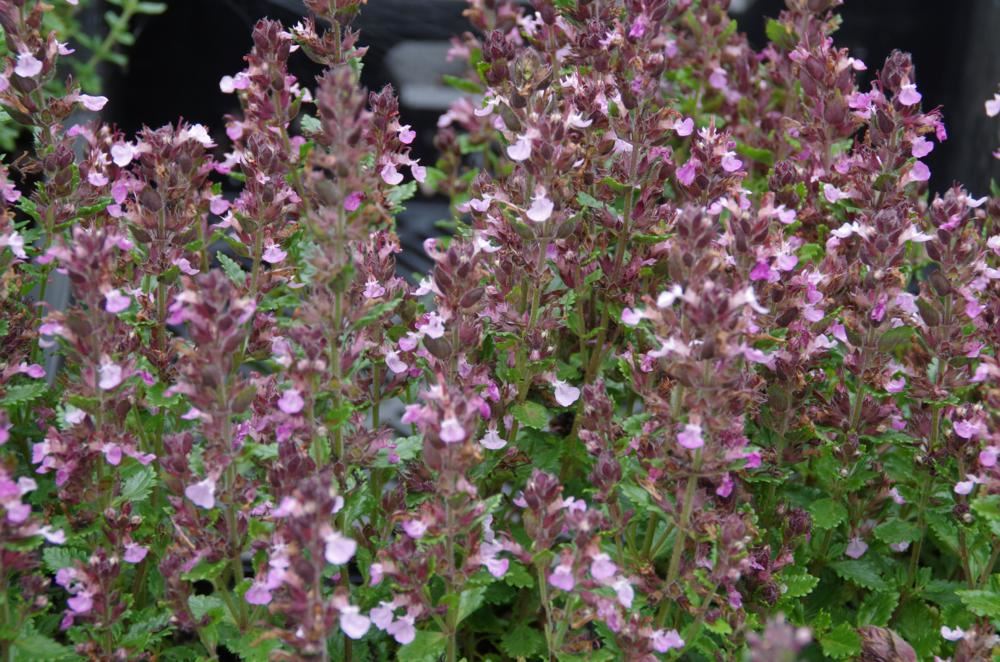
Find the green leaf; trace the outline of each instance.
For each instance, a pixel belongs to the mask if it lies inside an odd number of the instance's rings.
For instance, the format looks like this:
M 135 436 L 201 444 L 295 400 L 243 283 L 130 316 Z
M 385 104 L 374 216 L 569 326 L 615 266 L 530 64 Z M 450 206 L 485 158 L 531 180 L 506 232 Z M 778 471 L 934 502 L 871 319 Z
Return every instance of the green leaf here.
M 907 326 L 899 326 L 888 330 L 879 338 L 878 345 L 879 352 L 889 353 L 909 342 L 914 332 L 914 328 Z
M 525 566 L 513 560 L 509 566 L 508 570 L 503 579 L 505 583 L 517 588 L 523 589 L 533 587 L 535 582 L 534 578 Z
M 188 599 L 188 605 L 195 620 L 200 620 L 207 615 L 214 620 L 220 619 L 225 615 L 226 611 L 223 601 L 219 597 L 212 595 L 191 595 Z
M 847 511 L 845 506 L 841 503 L 830 498 L 825 498 L 813 502 L 808 507 L 816 527 L 822 529 L 832 529 L 839 525 L 847 516 Z
M 994 591 L 984 590 L 963 590 L 956 592 L 964 605 L 971 611 L 977 615 L 993 619 L 1000 619 L 1000 593 Z
M 244 285 L 246 281 L 246 275 L 241 266 L 223 252 L 217 252 L 216 257 L 225 273 L 235 284 Z
M 306 114 L 302 114 L 299 118 L 301 131 L 307 135 L 322 134 L 322 125 L 320 121 L 312 115 Z
M 395 209 L 401 209 L 402 203 L 414 197 L 417 191 L 417 183 L 414 179 L 404 184 L 392 188 L 386 196 L 389 201 Z
M 779 581 L 784 584 L 784 589 L 782 595 L 783 598 L 791 599 L 803 597 L 811 593 L 819 582 L 819 578 L 805 573 L 796 573 L 792 574 L 784 574 L 779 577 Z
M 228 560 L 224 559 L 216 562 L 211 562 L 204 560 L 200 561 L 196 566 L 189 571 L 180 575 L 183 580 L 194 582 L 203 580 L 214 581 L 223 574 L 228 564 Z M 208 596 L 191 596 L 194 597 L 210 597 Z M 216 596 L 215 600 L 220 600 Z
M 888 624 L 899 602 L 899 593 L 891 591 L 872 592 L 867 595 L 858 610 L 857 621 L 857 626 L 872 625 L 883 627 Z
M 797 42 L 796 36 L 785 25 L 774 19 L 768 19 L 765 30 L 768 40 L 783 50 L 792 50 L 795 46 Z
M 1000 536 L 1000 494 L 993 494 L 991 495 L 978 497 L 973 501 L 972 508 L 978 517 L 985 521 L 993 535 Z
M 125 480 L 121 493 L 115 500 L 115 504 L 133 503 L 144 500 L 148 497 L 156 481 L 156 474 L 154 469 L 150 466 L 143 466 Z
M 483 602 L 483 598 L 486 590 L 484 586 L 475 588 L 467 589 L 462 592 L 459 599 L 458 610 L 458 618 L 457 622 L 460 623 L 466 618 L 480 607 Z
M 830 567 L 842 578 L 865 588 L 880 591 L 889 591 L 889 585 L 881 576 L 877 567 L 871 560 L 847 560 L 831 563 Z
M 767 149 L 754 147 L 743 143 L 738 143 L 736 147 L 736 152 L 741 155 L 759 163 L 769 166 L 773 165 L 775 158 L 774 153 Z
M 576 199 L 581 206 L 596 209 L 603 209 L 607 206 L 604 203 L 585 192 L 582 191 L 577 193 Z
M 838 659 L 853 657 L 857 656 L 861 651 L 861 641 L 860 637 L 854 629 L 848 624 L 841 624 L 820 638 L 820 642 L 824 652 L 827 656 Z
M 82 561 L 87 558 L 87 554 L 82 551 L 63 546 L 46 546 L 43 551 L 43 560 L 49 572 L 54 573 L 61 569 L 73 566 L 76 561 Z
M 888 544 L 895 544 L 917 540 L 920 536 L 921 532 L 920 527 L 913 523 L 897 519 L 892 519 L 877 526 L 874 532 L 877 538 Z
M 451 75 L 446 74 L 441 77 L 444 84 L 457 90 L 471 94 L 480 94 L 484 91 L 479 84 L 467 79 Z
M 418 631 L 413 642 L 399 648 L 397 655 L 398 662 L 437 662 L 444 652 L 447 644 L 445 634 L 438 632 Z
M 34 382 L 15 385 L 7 389 L 6 393 L 0 401 L 0 406 L 7 407 L 13 407 L 23 405 L 31 402 L 42 396 L 47 391 L 47 384 L 43 381 L 36 381 Z
M 549 414 L 547 409 L 543 406 L 537 403 L 531 402 L 525 402 L 514 405 L 511 410 L 514 417 L 523 426 L 540 430 L 545 428 L 549 420 Z
M 510 659 L 526 658 L 544 655 L 545 651 L 545 640 L 543 635 L 537 630 L 522 623 L 518 625 L 503 636 L 501 640 L 501 648 Z
M 77 658 L 72 649 L 57 642 L 50 638 L 35 632 L 20 635 L 13 643 L 14 653 L 14 659 L 20 662 L 51 662 L 68 659 Z

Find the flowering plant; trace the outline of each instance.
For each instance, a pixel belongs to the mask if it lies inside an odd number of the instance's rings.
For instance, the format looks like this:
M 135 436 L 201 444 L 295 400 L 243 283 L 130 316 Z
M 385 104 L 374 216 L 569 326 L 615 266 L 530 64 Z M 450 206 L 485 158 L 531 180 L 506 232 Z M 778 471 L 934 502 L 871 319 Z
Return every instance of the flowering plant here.
M 350 26 L 361 0 L 305 0 L 312 15 L 293 27 L 260 20 L 243 70 L 222 79 L 219 88 L 238 97 L 242 113 L 225 118 L 224 134 L 185 121 L 129 136 L 95 119 L 66 126 L 73 110 L 99 111 L 104 102 L 69 85 L 65 95 L 50 93 L 62 49 L 34 17 L 49 7 L 32 1 L 0 14 L 8 40 L 0 103 L 35 134 L 34 150 L 0 169 L 0 343 L 0 654 L 5 659 L 404 659 L 903 659 L 987 659 L 996 652 L 1000 605 L 1000 365 L 1000 196 L 977 198 L 958 186 L 928 200 L 926 155 L 947 137 L 939 110 L 924 110 L 911 59 L 894 52 L 864 91 L 856 78 L 867 66 L 833 44 L 837 0 L 795 0 L 768 26 L 769 46 L 756 53 L 727 16 L 725 0 L 536 0 L 530 12 L 507 0 L 470 0 L 467 14 L 476 32 L 456 37 L 452 53 L 471 65 L 453 84 L 479 97 L 458 102 L 441 118 L 434 168 L 410 156 L 414 137 L 389 89 L 366 95 L 357 84 L 363 50 Z M 424 244 L 434 266 L 415 287 L 396 275 L 394 217 L 419 185 L 451 196 L 455 232 Z M 74 300 L 64 311 L 33 304 L 55 276 L 69 278 Z M 304 56 L 325 68 L 314 84 L 289 74 L 289 59 Z

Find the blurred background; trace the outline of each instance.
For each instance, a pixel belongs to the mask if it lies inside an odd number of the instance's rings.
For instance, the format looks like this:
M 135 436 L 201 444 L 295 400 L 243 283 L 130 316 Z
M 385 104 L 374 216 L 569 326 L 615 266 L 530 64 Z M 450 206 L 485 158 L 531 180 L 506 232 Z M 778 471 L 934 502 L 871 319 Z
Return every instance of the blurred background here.
M 950 139 L 936 148 L 927 159 L 932 171 L 931 189 L 938 192 L 961 180 L 976 196 L 986 194 L 991 177 L 1000 180 L 1000 163 L 990 155 L 1000 142 L 996 122 L 985 117 L 983 103 L 994 94 L 1000 81 L 1000 0 L 964 0 L 946 5 L 937 0 L 847 0 L 841 11 L 844 20 L 836 41 L 868 64 L 871 77 L 894 47 L 913 54 L 925 109 L 942 105 Z M 301 0 L 168 0 L 165 13 L 135 18 L 137 42 L 128 49 L 128 68 L 107 67 L 105 88 L 110 99 L 105 116 L 130 132 L 145 124 L 156 127 L 180 118 L 218 128 L 222 115 L 237 110 L 234 96 L 220 93 L 218 79 L 241 70 L 254 22 L 265 15 L 293 25 L 305 12 Z M 362 81 L 371 90 L 391 83 L 400 97 L 403 122 L 413 125 L 419 134 L 413 150 L 426 164 L 435 162 L 432 143 L 438 117 L 459 93 L 439 83 L 443 73 L 461 73 L 461 63 L 447 64 L 445 58 L 449 38 L 470 28 L 462 16 L 465 0 L 369 0 L 355 23 L 368 50 Z M 398 226 L 405 247 L 419 247 L 424 237 L 436 234 L 433 223 L 447 216 L 447 202 L 430 199 L 413 199 Z M 756 48 L 763 46 L 765 19 L 778 16 L 784 0 L 731 0 L 731 12 Z M 427 266 L 421 250 L 406 250 L 400 272 L 410 274 Z M 314 74 L 305 57 L 295 59 L 302 69 L 293 72 L 306 81 Z M 98 25 L 102 11 L 99 3 L 93 3 Z

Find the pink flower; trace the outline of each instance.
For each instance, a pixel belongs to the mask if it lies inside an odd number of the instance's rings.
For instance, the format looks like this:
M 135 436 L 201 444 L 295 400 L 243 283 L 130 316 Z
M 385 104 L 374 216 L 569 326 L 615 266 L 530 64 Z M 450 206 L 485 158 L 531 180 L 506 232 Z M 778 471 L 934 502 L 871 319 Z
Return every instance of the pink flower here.
M 697 423 L 687 423 L 677 437 L 678 442 L 681 446 L 690 450 L 695 450 L 704 446 L 703 431 L 702 426 Z
M 420 519 L 412 519 L 403 522 L 402 527 L 404 531 L 410 538 L 419 539 L 425 534 L 429 526 Z
M 958 420 L 953 423 L 954 433 L 961 438 L 969 440 L 978 437 L 981 432 L 981 423 L 965 420 Z
M 626 307 L 622 310 L 621 319 L 625 325 L 634 327 L 638 325 L 644 317 L 643 311 L 640 309 L 635 309 Z
M 823 195 L 831 204 L 835 204 L 840 200 L 851 197 L 846 193 L 829 183 L 825 183 L 823 186 Z
M 620 605 L 627 609 L 631 609 L 635 594 L 634 589 L 628 580 L 624 578 L 621 578 L 615 582 L 614 581 L 613 587 L 616 593 L 616 597 Z
M 228 200 L 220 195 L 218 196 L 213 196 L 210 201 L 210 213 L 221 216 L 229 210 L 230 204 Z
M 491 450 L 499 450 L 503 448 L 507 445 L 507 441 L 500 437 L 495 426 L 491 426 L 483 436 L 479 443 L 485 448 Z
M 366 634 L 370 626 L 370 619 L 360 613 L 360 609 L 357 606 L 349 605 L 340 609 L 340 614 L 339 621 L 341 630 L 349 637 L 353 639 L 359 639 Z
M 399 128 L 398 133 L 398 137 L 400 141 L 404 144 L 411 144 L 416 137 L 416 133 L 412 130 L 410 125 L 404 125 Z
M 357 543 L 352 539 L 345 536 L 338 532 L 329 529 L 323 536 L 325 544 L 325 558 L 330 564 L 341 565 L 347 563 L 355 554 L 357 547 Z
M 415 639 L 416 631 L 414 625 L 414 616 L 407 615 L 390 623 L 385 629 L 399 644 L 404 645 L 411 643 Z
M 903 177 L 902 184 L 903 186 L 911 182 L 924 182 L 929 180 L 931 175 L 930 169 L 923 162 L 918 160 L 912 166 Z
M 444 322 L 443 318 L 436 312 L 432 312 L 427 315 L 427 321 L 418 326 L 418 330 L 421 334 L 426 335 L 433 339 L 441 338 L 445 334 Z
M 569 407 L 579 398 L 581 392 L 579 388 L 572 386 L 561 380 L 556 379 L 551 382 L 554 387 L 556 400 L 562 407 Z
M 363 193 L 356 191 L 351 193 L 345 198 L 344 205 L 345 210 L 349 212 L 355 211 L 359 208 L 363 198 Z
M 554 204 L 551 200 L 547 198 L 545 189 L 539 187 L 532 199 L 532 203 L 526 213 L 527 217 L 531 220 L 537 223 L 544 222 L 550 218 L 554 209 Z
M 696 174 L 696 169 L 699 164 L 698 160 L 692 157 L 682 166 L 677 170 L 676 175 L 678 181 L 685 186 L 690 186 L 694 181 Z
M 118 466 L 121 462 L 123 453 L 120 445 L 111 443 L 103 445 L 102 451 L 108 464 L 114 466 Z
M 848 544 L 845 550 L 845 554 L 852 559 L 858 559 L 866 553 L 868 546 L 863 540 L 858 537 L 855 537 L 850 539 Z
M 609 579 L 615 575 L 617 571 L 617 566 L 611 561 L 610 556 L 604 553 L 601 553 L 594 556 L 590 568 L 591 575 L 596 581 L 603 582 Z
M 548 578 L 550 584 L 564 591 L 572 591 L 575 585 L 575 580 L 572 571 L 572 566 L 565 564 L 560 564 L 551 572 Z
M 689 117 L 682 120 L 676 120 L 673 125 L 673 129 L 679 136 L 684 137 L 691 135 L 694 128 L 694 122 L 692 118 Z
M 43 62 L 35 58 L 33 54 L 27 52 L 23 52 L 17 56 L 17 62 L 14 71 L 17 75 L 23 78 L 32 78 L 38 75 L 43 70 Z
M 187 275 L 193 275 L 199 273 L 200 270 L 193 267 L 187 258 L 176 258 L 172 263 L 183 273 Z
M 104 96 L 93 96 L 85 94 L 80 94 L 78 98 L 81 104 L 87 109 L 94 112 L 97 112 L 103 109 L 109 99 Z
M 742 161 L 735 157 L 735 154 L 731 152 L 727 152 L 723 157 L 721 163 L 722 166 L 725 171 L 730 173 L 738 171 L 743 165 Z
M 122 367 L 112 362 L 105 356 L 98 370 L 99 376 L 99 388 L 103 390 L 110 390 L 120 385 L 123 380 L 123 371 Z
M 1000 114 L 1000 93 L 996 93 L 992 99 L 985 102 L 985 109 L 988 117 L 994 117 Z
M 40 364 L 28 364 L 23 362 L 18 365 L 18 372 L 26 375 L 33 379 L 40 379 L 46 377 L 46 371 Z
M 965 638 L 965 632 L 960 627 L 952 628 L 943 625 L 940 629 L 941 636 L 947 640 L 952 642 L 961 640 Z
M 131 306 L 131 298 L 123 294 L 117 289 L 113 289 L 105 293 L 105 310 L 110 313 L 115 314 L 119 313 L 127 309 Z
M 915 84 L 904 83 L 901 87 L 901 89 L 897 97 L 901 104 L 908 106 L 917 104 L 922 100 L 922 95 L 917 90 Z
M 402 374 L 408 370 L 408 365 L 399 358 L 399 354 L 396 350 L 391 350 L 386 352 L 385 359 L 386 364 L 393 373 L 398 374 Z
M 727 73 L 724 69 L 716 67 L 710 75 L 708 81 L 710 86 L 715 89 L 720 90 L 727 88 Z
M 148 555 L 148 548 L 130 541 L 125 547 L 124 561 L 134 564 L 141 562 Z
M 207 477 L 206 479 L 188 486 L 185 490 L 185 495 L 191 502 L 200 507 L 206 509 L 210 509 L 214 507 L 215 503 L 215 493 L 216 485 L 215 480 Z
M 366 298 L 371 299 L 382 297 L 386 293 L 386 289 L 373 277 L 369 277 L 366 282 L 366 286 L 362 295 Z
M 532 140 L 526 135 L 520 135 L 516 142 L 508 146 L 506 151 L 508 155 L 512 160 L 520 162 L 526 160 L 530 157 L 532 148 Z
M 276 264 L 282 262 L 287 256 L 287 252 L 281 249 L 281 247 L 272 241 L 269 241 L 266 246 L 261 258 L 265 262 L 272 264 Z
M 921 136 L 912 141 L 911 148 L 911 153 L 914 158 L 922 158 L 931 152 L 934 148 L 934 143 L 928 140 L 925 137 Z
M 902 391 L 906 385 L 906 381 L 904 377 L 898 377 L 887 382 L 885 386 L 885 390 L 889 393 L 898 393 Z
M 390 185 L 399 185 L 403 180 L 403 175 L 399 172 L 394 164 L 390 163 L 386 163 L 380 172 L 383 181 Z
M 136 153 L 135 148 L 129 143 L 116 143 L 110 148 L 110 152 L 113 162 L 120 167 L 125 167 L 132 161 Z
M 980 482 L 979 476 L 968 474 L 966 475 L 967 480 L 959 482 L 953 488 L 954 492 L 959 495 L 969 495 L 974 489 L 976 484 Z
M 23 238 L 16 230 L 7 235 L 0 235 L 0 248 L 8 247 L 15 256 L 21 259 L 26 259 L 27 255 L 24 249 L 24 242 Z
M 997 461 L 1000 456 L 1000 447 L 994 446 L 989 446 L 981 451 L 978 457 L 979 462 L 982 466 L 990 468 L 997 465 Z
M 299 391 L 295 389 L 285 390 L 278 401 L 278 406 L 281 411 L 289 415 L 295 415 L 302 411 L 305 403 Z
M 658 630 L 652 633 L 651 639 L 654 650 L 660 653 L 665 653 L 671 650 L 684 647 L 685 643 L 679 634 L 677 630 L 672 630 L 666 631 L 662 630 Z
M 89 612 L 93 605 L 92 595 L 88 592 L 81 592 L 67 600 L 68 607 L 76 614 L 84 614 Z
M 270 603 L 272 599 L 271 593 L 266 584 L 255 581 L 245 594 L 245 599 L 249 604 L 258 605 L 266 605 Z
M 443 442 L 447 444 L 462 442 L 466 436 L 466 432 L 456 417 L 452 416 L 442 420 L 440 431 L 440 437 Z

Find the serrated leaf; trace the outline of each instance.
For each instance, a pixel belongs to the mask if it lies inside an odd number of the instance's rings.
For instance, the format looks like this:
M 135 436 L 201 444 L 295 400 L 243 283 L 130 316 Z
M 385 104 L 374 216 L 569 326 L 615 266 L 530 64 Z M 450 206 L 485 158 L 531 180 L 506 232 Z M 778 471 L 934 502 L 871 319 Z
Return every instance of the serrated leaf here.
M 525 566 L 517 562 L 511 562 L 503 578 L 504 582 L 510 585 L 521 589 L 534 587 L 535 582 L 534 578 Z
M 20 406 L 31 402 L 42 396 L 47 391 L 47 385 L 43 380 L 34 382 L 14 385 L 7 389 L 3 399 L 0 399 L 0 406 L 7 407 L 11 407 Z
M 914 332 L 914 328 L 907 326 L 899 326 L 888 330 L 878 339 L 878 349 L 882 352 L 889 353 L 909 342 Z
M 458 610 L 458 623 L 460 623 L 482 605 L 485 592 L 485 587 L 477 587 L 462 591 L 459 599 Z
M 457 90 L 471 94 L 480 94 L 484 91 L 479 84 L 467 79 L 451 75 L 446 74 L 441 77 L 444 84 Z
M 889 584 L 882 578 L 876 565 L 868 560 L 846 560 L 831 563 L 830 567 L 842 578 L 865 588 L 880 591 L 889 591 Z
M 774 19 L 769 19 L 766 24 L 765 30 L 768 40 L 783 50 L 790 50 L 794 48 L 797 42 L 797 38 L 785 25 Z
M 581 191 L 577 193 L 576 199 L 580 206 L 597 209 L 604 209 L 607 205 L 586 192 Z
M 216 256 L 224 272 L 231 281 L 238 285 L 244 285 L 246 281 L 246 274 L 238 263 L 224 253 L 217 251 Z
M 402 206 L 402 203 L 414 197 L 417 191 L 417 183 L 414 179 L 404 184 L 392 188 L 388 193 L 386 197 L 395 209 Z
M 13 641 L 14 654 L 13 658 L 19 662 L 53 662 L 75 658 L 75 654 L 69 647 L 65 646 L 46 636 L 34 632 L 27 634 L 23 634 Z
M 921 532 L 920 527 L 913 523 L 896 519 L 892 519 L 877 526 L 874 532 L 877 538 L 888 544 L 896 544 L 904 542 L 909 542 L 919 539 Z
M 1000 536 L 1000 494 L 993 494 L 985 496 L 981 496 L 975 499 L 972 503 L 973 510 L 979 518 L 985 521 L 993 535 Z
M 545 651 L 545 639 L 542 633 L 523 624 L 519 624 L 503 636 L 501 640 L 501 649 L 512 659 L 525 658 L 543 655 Z
M 820 642 L 825 654 L 836 659 L 840 659 L 857 656 L 861 650 L 861 638 L 849 624 L 842 624 L 820 637 Z
M 307 135 L 313 135 L 322 133 L 322 125 L 320 121 L 312 115 L 306 114 L 301 114 L 299 117 L 301 131 Z
M 195 620 L 200 620 L 207 615 L 214 620 L 224 617 L 225 612 L 225 607 L 223 602 L 219 597 L 212 595 L 191 595 L 188 599 L 188 605 Z
M 73 566 L 76 561 L 84 561 L 87 557 L 86 552 L 63 546 L 48 546 L 44 548 L 42 555 L 44 563 L 49 572 L 54 573 L 61 569 Z
M 993 619 L 1000 619 L 1000 593 L 988 590 L 963 590 L 956 593 L 964 605 L 971 611 L 977 615 Z
M 794 574 L 784 574 L 779 577 L 779 581 L 783 584 L 784 588 L 782 595 L 783 598 L 793 599 L 803 597 L 811 593 L 818 583 L 820 578 L 804 573 L 798 573 Z
M 181 575 L 182 579 L 193 582 L 204 580 L 213 581 L 222 575 L 228 564 L 228 560 L 224 559 L 216 562 L 210 562 L 203 560 L 189 571 Z M 219 600 L 219 598 L 214 599 Z
M 133 503 L 144 500 L 148 497 L 156 481 L 156 473 L 152 466 L 143 466 L 125 480 L 121 493 L 115 500 L 116 504 Z
M 763 148 L 754 147 L 743 143 L 737 143 L 736 150 L 737 153 L 759 163 L 769 166 L 773 165 L 775 158 L 774 153 L 770 150 Z
M 892 591 L 872 592 L 867 595 L 858 610 L 857 621 L 857 626 L 872 625 L 883 627 L 887 625 L 899 602 L 899 593 Z
M 437 662 L 444 652 L 447 644 L 445 634 L 438 632 L 418 631 L 413 642 L 399 648 L 396 659 L 400 662 Z
M 519 421 L 522 426 L 541 430 L 545 428 L 549 420 L 549 414 L 547 409 L 543 406 L 537 403 L 531 402 L 525 402 L 514 405 L 511 411 L 515 419 Z
M 815 501 L 808 506 L 808 509 L 813 518 L 814 525 L 818 528 L 823 529 L 832 529 L 839 525 L 847 516 L 847 509 L 843 504 L 830 498 L 826 498 Z

